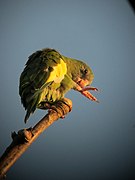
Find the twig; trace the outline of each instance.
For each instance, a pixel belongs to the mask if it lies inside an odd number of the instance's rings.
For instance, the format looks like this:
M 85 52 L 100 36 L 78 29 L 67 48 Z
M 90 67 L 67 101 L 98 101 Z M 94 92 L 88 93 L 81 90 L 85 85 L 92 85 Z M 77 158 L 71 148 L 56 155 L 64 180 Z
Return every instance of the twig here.
M 10 168 L 17 160 L 26 150 L 36 139 L 42 132 L 46 129 L 54 122 L 58 119 L 58 118 L 63 117 L 69 112 L 70 112 L 72 108 L 72 104 L 71 100 L 65 98 L 64 101 L 58 101 L 54 108 L 54 110 L 49 111 L 47 115 L 40 120 L 33 128 L 23 129 L 24 130 L 19 130 L 17 134 L 15 133 L 16 132 L 12 133 L 12 141 L 8 148 L 7 148 L 0 159 L 0 179 L 3 179 Z

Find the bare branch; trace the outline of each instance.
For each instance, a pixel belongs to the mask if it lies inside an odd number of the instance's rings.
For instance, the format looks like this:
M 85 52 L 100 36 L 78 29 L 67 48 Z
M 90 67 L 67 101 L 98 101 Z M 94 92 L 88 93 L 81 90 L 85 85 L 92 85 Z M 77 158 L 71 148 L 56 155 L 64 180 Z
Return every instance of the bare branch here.
M 64 98 L 64 101 L 58 101 L 54 107 L 53 110 L 49 111 L 47 115 L 40 120 L 33 128 L 23 129 L 24 130 L 19 130 L 17 134 L 15 133 L 16 132 L 12 133 L 12 141 L 8 148 L 7 148 L 0 159 L 0 179 L 4 178 L 7 172 L 10 168 L 17 160 L 26 150 L 36 139 L 42 132 L 50 126 L 50 125 L 61 117 L 64 117 L 67 113 L 71 111 L 72 107 L 72 103 L 71 100 Z

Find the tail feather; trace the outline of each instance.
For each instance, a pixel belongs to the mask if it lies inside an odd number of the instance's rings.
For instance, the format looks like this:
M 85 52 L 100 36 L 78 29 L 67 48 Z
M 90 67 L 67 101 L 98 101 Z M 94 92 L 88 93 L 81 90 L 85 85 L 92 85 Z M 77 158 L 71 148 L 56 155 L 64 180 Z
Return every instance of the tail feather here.
M 24 122 L 26 123 L 31 114 L 33 114 L 36 109 L 36 108 L 39 103 L 41 94 L 35 94 L 35 97 L 34 95 L 33 100 L 32 98 L 29 102 L 29 104 L 26 109 L 27 109 L 26 116 L 25 114 Z
M 31 112 L 27 110 L 24 120 L 24 121 L 26 124 L 31 114 Z

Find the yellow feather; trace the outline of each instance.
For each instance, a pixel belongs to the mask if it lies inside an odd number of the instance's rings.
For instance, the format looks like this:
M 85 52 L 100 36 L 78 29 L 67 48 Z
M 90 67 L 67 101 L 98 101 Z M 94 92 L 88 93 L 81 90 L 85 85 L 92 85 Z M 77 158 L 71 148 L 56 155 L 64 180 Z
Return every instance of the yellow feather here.
M 47 81 L 48 82 L 54 81 L 56 83 L 60 83 L 64 78 L 64 76 L 67 72 L 67 67 L 65 62 L 61 59 L 60 58 L 60 63 L 53 67 L 53 71 L 51 71 L 50 75 Z

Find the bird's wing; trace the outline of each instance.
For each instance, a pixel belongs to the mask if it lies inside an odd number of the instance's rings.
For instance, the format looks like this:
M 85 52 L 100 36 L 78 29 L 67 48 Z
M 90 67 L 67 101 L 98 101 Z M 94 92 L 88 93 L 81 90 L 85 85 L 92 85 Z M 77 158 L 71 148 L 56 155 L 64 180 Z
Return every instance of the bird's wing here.
M 33 53 L 29 58 L 26 64 L 26 66 L 24 70 L 21 75 L 20 80 L 19 93 L 21 97 L 21 100 L 24 106 L 27 111 L 25 118 L 25 122 L 26 122 L 30 115 L 30 114 L 34 112 L 37 106 L 40 101 L 41 94 L 44 88 L 50 85 L 52 82 L 59 83 L 63 80 L 65 75 L 67 72 L 67 67 L 60 54 L 56 51 L 52 49 L 44 49 L 44 50 Z

